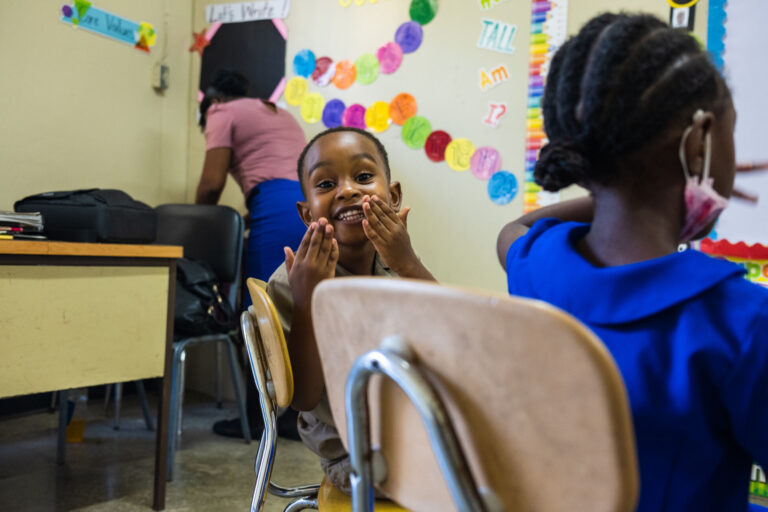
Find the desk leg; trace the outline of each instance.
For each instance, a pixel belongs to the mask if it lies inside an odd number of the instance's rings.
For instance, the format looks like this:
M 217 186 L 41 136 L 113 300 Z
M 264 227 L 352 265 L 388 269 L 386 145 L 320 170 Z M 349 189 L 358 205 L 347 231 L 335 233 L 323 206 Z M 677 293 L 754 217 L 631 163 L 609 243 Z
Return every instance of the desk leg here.
M 57 447 L 57 464 L 61 465 L 65 464 L 66 448 L 66 434 L 68 410 L 69 409 L 68 402 L 68 390 L 59 390 L 59 421 Z
M 173 355 L 173 326 L 176 277 L 176 265 L 175 260 L 169 264 L 169 276 L 168 311 L 166 333 L 166 345 L 164 371 L 157 416 L 158 420 L 156 435 L 155 467 L 154 482 L 153 509 L 157 511 L 164 510 L 165 506 L 166 476 L 167 467 L 169 411 L 172 376 L 171 372 Z

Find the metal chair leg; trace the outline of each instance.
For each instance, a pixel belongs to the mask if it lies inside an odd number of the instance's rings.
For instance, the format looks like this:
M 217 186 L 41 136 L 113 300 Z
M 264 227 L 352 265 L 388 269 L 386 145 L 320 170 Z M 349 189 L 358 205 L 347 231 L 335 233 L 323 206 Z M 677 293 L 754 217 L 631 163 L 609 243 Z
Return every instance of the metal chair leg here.
M 171 387 L 169 411 L 169 423 L 168 430 L 166 480 L 171 482 L 174 476 L 175 468 L 174 460 L 176 448 L 177 426 L 178 419 L 177 410 L 177 404 L 179 401 L 178 388 L 179 390 L 179 362 L 180 352 L 177 346 L 174 347 L 171 376 Z
M 150 431 L 154 431 L 155 427 L 153 419 L 150 413 L 149 408 L 147 397 L 144 384 L 142 380 L 136 380 L 135 383 L 139 400 L 147 429 Z
M 120 413 L 122 397 L 123 385 L 122 383 L 114 383 L 114 397 L 115 407 L 113 429 L 118 431 L 120 427 Z
M 250 428 L 247 415 L 247 409 L 244 397 L 244 391 L 241 373 L 238 364 L 234 344 L 229 337 L 226 343 L 227 346 L 230 366 L 236 398 L 239 406 L 241 426 L 246 444 L 251 442 Z
M 222 342 L 217 342 L 215 350 L 215 374 L 216 396 L 216 403 L 218 409 L 222 409 L 223 405 L 222 378 L 221 379 L 222 371 Z
M 284 510 L 284 512 L 293 512 L 310 509 L 314 510 L 318 510 L 318 500 L 316 499 L 301 498 L 289 504 Z
M 106 384 L 105 387 L 104 406 L 104 414 L 106 418 L 107 414 L 111 393 L 112 391 L 112 384 Z
M 58 428 L 57 451 L 57 464 L 61 465 L 65 464 L 66 452 L 66 432 L 68 416 L 68 390 L 61 390 L 58 392 L 59 398 L 59 421 Z
M 177 392 L 178 400 L 176 406 L 177 423 L 176 442 L 176 449 L 180 449 L 181 447 L 183 414 L 183 406 L 185 387 L 186 359 L 186 351 L 185 349 L 180 352 L 179 359 L 179 385 Z

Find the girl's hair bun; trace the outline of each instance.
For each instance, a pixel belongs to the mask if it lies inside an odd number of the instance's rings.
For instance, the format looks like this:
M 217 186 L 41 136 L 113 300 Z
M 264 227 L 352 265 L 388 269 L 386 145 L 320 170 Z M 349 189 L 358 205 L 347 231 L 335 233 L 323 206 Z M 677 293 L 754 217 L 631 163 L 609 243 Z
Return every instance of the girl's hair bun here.
M 553 141 L 542 147 L 534 169 L 534 180 L 547 191 L 557 191 L 572 184 L 582 182 L 589 174 L 591 163 L 580 146 L 573 143 L 562 141 Z

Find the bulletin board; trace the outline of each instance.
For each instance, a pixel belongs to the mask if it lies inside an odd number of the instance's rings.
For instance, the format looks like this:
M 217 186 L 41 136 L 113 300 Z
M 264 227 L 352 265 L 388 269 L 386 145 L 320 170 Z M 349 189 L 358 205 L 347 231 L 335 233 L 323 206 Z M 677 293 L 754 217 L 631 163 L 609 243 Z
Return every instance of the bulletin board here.
M 765 29 L 765 24 L 768 19 L 768 3 L 764 0 L 742 0 L 726 2 L 722 0 L 712 0 L 710 7 L 712 15 L 710 22 L 713 26 L 709 33 L 719 35 L 722 39 L 711 38 L 708 48 L 716 54 L 716 60 L 722 62 L 724 74 L 732 91 L 734 104 L 737 114 L 735 134 L 736 159 L 739 164 L 768 161 L 768 130 L 765 123 L 768 118 L 768 97 L 765 93 L 765 85 L 768 81 L 768 67 L 766 63 L 765 50 L 768 46 L 768 33 Z M 735 187 L 760 196 L 757 205 L 733 199 L 716 226 L 716 238 L 728 240 L 733 243 L 744 242 L 749 245 L 757 243 L 768 245 L 768 228 L 765 223 L 768 218 L 768 172 L 738 173 Z M 723 27 L 718 34 L 718 24 Z

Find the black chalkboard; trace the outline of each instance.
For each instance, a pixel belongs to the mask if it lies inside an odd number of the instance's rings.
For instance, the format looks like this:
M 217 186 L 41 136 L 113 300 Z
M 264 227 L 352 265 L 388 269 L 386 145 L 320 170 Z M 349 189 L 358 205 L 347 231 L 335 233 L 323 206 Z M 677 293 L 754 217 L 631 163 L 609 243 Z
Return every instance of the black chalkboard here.
M 227 68 L 239 72 L 249 79 L 250 87 L 247 96 L 257 98 L 269 98 L 285 74 L 285 63 L 286 41 L 270 19 L 238 23 L 225 23 L 220 26 L 203 52 L 200 79 L 200 90 L 204 92 L 216 71 L 221 68 Z

